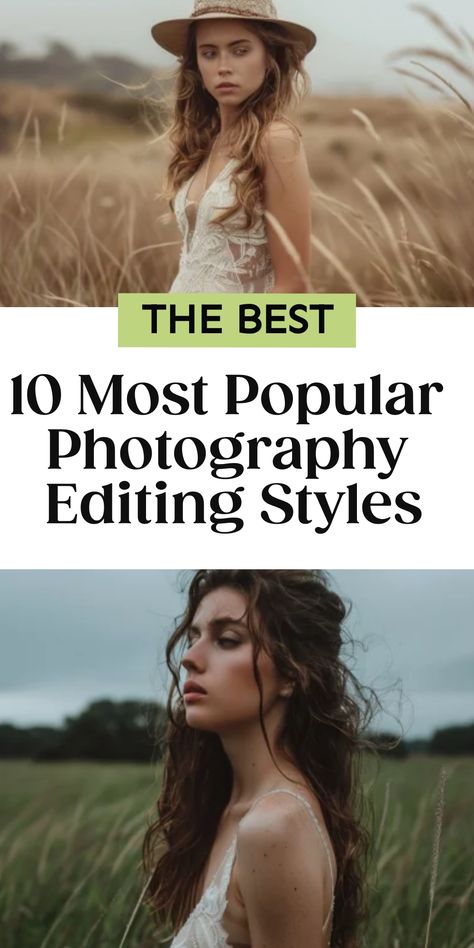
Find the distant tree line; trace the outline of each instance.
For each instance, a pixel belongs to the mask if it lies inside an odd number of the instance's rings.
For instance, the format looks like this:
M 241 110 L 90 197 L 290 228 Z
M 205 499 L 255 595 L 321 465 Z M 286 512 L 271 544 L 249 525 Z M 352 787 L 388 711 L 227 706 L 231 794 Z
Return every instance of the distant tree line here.
M 18 82 L 43 87 L 68 86 L 94 92 L 105 92 L 109 94 L 120 94 L 124 91 L 113 83 L 121 83 L 132 86 L 147 82 L 150 78 L 150 69 L 122 56 L 110 54 L 96 54 L 89 57 L 79 57 L 69 46 L 51 39 L 43 56 L 23 56 L 14 44 L 7 42 L 0 43 L 0 82 Z
M 61 727 L 20 727 L 7 723 L 0 724 L 0 758 L 26 758 L 41 761 L 80 759 L 107 761 L 146 762 L 162 758 L 167 719 L 165 709 L 160 705 L 134 700 L 117 701 L 102 699 L 91 703 L 76 716 L 67 717 Z M 418 752 L 447 755 L 474 755 L 474 723 L 438 729 L 427 741 L 407 741 L 385 731 L 370 735 L 371 741 L 383 756 L 401 759 Z
M 144 94 L 150 94 L 149 86 L 152 76 L 151 68 L 126 57 L 111 53 L 97 53 L 91 56 L 79 56 L 69 46 L 50 39 L 43 56 L 23 56 L 14 43 L 0 42 L 0 82 L 18 82 L 43 88 L 65 88 L 81 90 L 86 93 L 103 93 L 109 96 L 124 96 L 124 87 L 133 89 L 134 97 L 140 97 L 140 85 L 144 86 L 143 90 Z M 162 76 L 159 83 L 153 83 L 152 97 L 158 99 L 170 88 L 171 78 Z
M 453 726 L 436 731 L 431 740 L 431 749 L 432 753 L 441 754 L 451 754 L 455 755 L 474 754 L 474 723 L 467 725 L 461 725 Z
M 6 723 L 0 724 L 0 758 L 27 758 L 40 761 L 53 760 L 83 759 L 109 761 L 147 762 L 161 757 L 166 725 L 166 714 L 164 708 L 158 705 L 135 700 L 114 701 L 104 699 L 93 702 L 75 717 L 67 717 L 61 727 L 38 727 L 22 728 Z

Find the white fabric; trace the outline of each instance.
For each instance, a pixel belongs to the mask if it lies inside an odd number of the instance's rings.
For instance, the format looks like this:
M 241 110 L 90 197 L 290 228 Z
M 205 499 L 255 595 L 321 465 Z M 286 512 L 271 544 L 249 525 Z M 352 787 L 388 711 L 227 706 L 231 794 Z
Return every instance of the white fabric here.
M 221 922 L 227 905 L 227 892 L 236 851 L 237 833 L 232 842 L 215 874 L 182 928 L 172 941 L 170 948 L 229 948 L 230 944 Z M 263 798 L 276 793 L 288 793 L 302 803 L 312 820 L 317 830 L 328 860 L 333 894 L 331 905 L 323 926 L 323 931 L 326 931 L 332 916 L 334 904 L 334 890 L 335 884 L 334 873 L 328 845 L 320 824 L 309 803 L 303 796 L 285 788 L 279 788 L 268 792 L 257 798 L 252 805 L 251 809 Z
M 247 230 L 245 226 L 245 213 L 241 208 L 220 225 L 211 222 L 223 209 L 233 206 L 235 199 L 235 192 L 230 177 L 233 166 L 237 164 L 236 159 L 231 159 L 211 183 L 198 203 L 186 201 L 192 178 L 183 184 L 175 196 L 175 211 L 177 222 L 183 237 L 183 242 L 178 273 L 168 292 L 225 292 L 246 293 L 269 292 L 275 283 L 268 246 L 267 233 L 262 205 L 258 206 L 258 213 L 255 224 Z

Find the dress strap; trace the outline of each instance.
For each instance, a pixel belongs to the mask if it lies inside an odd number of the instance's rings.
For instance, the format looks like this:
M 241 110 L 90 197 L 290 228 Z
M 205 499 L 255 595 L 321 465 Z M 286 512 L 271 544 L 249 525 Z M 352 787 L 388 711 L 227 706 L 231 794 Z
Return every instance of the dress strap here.
M 335 899 L 335 876 L 331 857 L 328 844 L 320 823 L 309 802 L 301 795 L 287 788 L 276 788 L 262 794 L 255 799 L 247 812 L 250 812 L 259 801 L 271 795 L 279 793 L 285 793 L 290 795 L 296 799 L 303 805 L 314 824 L 318 833 L 327 858 L 331 882 L 332 898 L 329 910 L 323 925 L 323 932 L 327 928 L 333 912 Z

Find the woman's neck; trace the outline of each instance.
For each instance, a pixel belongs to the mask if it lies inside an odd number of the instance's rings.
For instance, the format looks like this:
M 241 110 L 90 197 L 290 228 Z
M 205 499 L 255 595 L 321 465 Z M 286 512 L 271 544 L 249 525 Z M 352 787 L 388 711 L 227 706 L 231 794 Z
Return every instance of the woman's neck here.
M 220 105 L 220 131 L 221 135 L 225 135 L 229 130 L 234 122 L 237 114 L 237 110 L 233 107 L 228 106 L 224 105 Z
M 240 728 L 238 732 L 221 734 L 222 745 L 232 767 L 233 777 L 232 791 L 229 806 L 248 806 L 259 795 L 285 782 L 285 778 L 295 780 L 299 775 L 294 764 L 275 746 L 271 727 L 266 721 L 266 726 L 273 758 L 266 744 L 259 722 L 253 722 L 246 728 Z

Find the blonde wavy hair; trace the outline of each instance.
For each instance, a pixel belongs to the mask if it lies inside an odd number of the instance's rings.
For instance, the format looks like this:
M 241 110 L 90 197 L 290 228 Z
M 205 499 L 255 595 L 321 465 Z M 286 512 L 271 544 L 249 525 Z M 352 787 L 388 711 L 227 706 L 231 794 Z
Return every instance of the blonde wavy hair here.
M 263 41 L 267 55 L 267 70 L 262 85 L 241 104 L 230 131 L 228 142 L 232 157 L 239 161 L 231 176 L 236 195 L 235 203 L 214 219 L 214 223 L 222 223 L 240 209 L 245 212 L 247 229 L 255 223 L 256 205 L 263 200 L 263 180 L 264 158 L 263 137 L 274 119 L 283 121 L 301 137 L 301 132 L 284 114 L 285 109 L 298 103 L 309 88 L 309 78 L 302 65 L 306 52 L 303 44 L 294 38 L 279 23 L 265 23 L 250 18 L 245 24 Z M 209 153 L 212 143 L 220 129 L 218 103 L 203 86 L 197 63 L 196 42 L 196 24 L 191 23 L 188 31 L 186 48 L 180 63 L 176 80 L 174 119 L 168 133 L 174 151 L 168 167 L 163 193 L 173 209 L 176 192 L 197 170 Z

